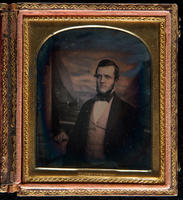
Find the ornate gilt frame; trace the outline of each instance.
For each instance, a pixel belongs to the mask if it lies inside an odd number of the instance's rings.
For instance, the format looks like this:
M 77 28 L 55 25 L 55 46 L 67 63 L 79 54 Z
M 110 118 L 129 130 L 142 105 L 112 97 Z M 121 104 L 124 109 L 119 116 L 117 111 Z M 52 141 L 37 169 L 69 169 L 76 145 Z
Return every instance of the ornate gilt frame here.
M 10 190 L 17 191 L 20 196 L 32 195 L 31 196 L 89 195 L 177 195 L 177 70 L 176 66 L 177 46 L 177 6 L 174 4 L 170 5 L 132 4 L 50 4 L 23 3 L 19 4 L 12 4 L 12 21 L 17 20 L 17 80 L 16 78 L 15 57 L 16 49 L 14 40 L 16 31 L 12 32 L 12 39 L 10 44 L 12 64 L 11 63 L 12 83 L 12 108 L 11 126 L 15 127 L 16 120 L 16 143 L 14 138 L 12 159 L 13 157 L 12 172 L 14 175 L 12 182 L 14 183 Z M 89 25 L 114 26 L 121 29 L 123 28 L 139 36 L 147 45 L 152 55 L 152 95 L 152 110 L 153 154 L 153 170 L 149 172 L 135 172 L 131 173 L 118 170 L 108 172 L 104 170 L 93 171 L 89 170 L 77 170 L 69 175 L 64 175 L 63 169 L 56 170 L 40 169 L 35 168 L 35 110 L 31 110 L 32 105 L 36 108 L 35 104 L 36 94 L 36 57 L 43 42 L 54 33 L 62 29 L 77 26 L 77 22 L 83 25 Z M 156 25 L 156 36 L 159 42 L 159 58 L 156 57 L 155 49 L 151 48 L 151 34 L 148 29 L 143 31 L 138 30 L 138 24 L 144 24 L 146 27 Z M 4 132 L 8 133 L 6 123 L 9 118 L 5 113 L 8 106 L 5 97 L 3 114 L 4 112 L 3 128 Z M 37 26 L 43 24 L 42 31 L 37 38 L 36 36 Z M 4 97 L 6 96 L 8 91 L 4 85 L 3 90 Z M 4 133 L 2 139 L 5 146 L 7 138 Z M 6 158 L 8 153 L 4 146 L 3 156 Z M 3 64 L 7 63 L 5 55 L 4 57 Z M 2 166 L 5 165 L 6 159 L 2 161 Z M 49 28 L 45 30 L 44 25 L 45 23 Z M 3 44 L 5 48 L 8 43 L 5 41 Z M 5 77 L 5 71 L 1 73 Z M 16 30 L 16 26 L 11 29 Z M 61 170 L 63 175 L 59 175 Z M 156 146 L 157 142 L 161 145 Z

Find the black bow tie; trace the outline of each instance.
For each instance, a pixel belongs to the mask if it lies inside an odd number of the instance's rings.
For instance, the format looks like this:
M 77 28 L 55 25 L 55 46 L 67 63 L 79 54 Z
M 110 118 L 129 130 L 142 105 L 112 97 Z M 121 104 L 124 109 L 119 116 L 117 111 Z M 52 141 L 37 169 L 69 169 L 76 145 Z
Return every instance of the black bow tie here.
M 95 101 L 105 101 L 109 102 L 112 98 L 114 95 L 114 93 L 110 94 L 112 93 L 108 94 L 97 94 L 95 98 Z

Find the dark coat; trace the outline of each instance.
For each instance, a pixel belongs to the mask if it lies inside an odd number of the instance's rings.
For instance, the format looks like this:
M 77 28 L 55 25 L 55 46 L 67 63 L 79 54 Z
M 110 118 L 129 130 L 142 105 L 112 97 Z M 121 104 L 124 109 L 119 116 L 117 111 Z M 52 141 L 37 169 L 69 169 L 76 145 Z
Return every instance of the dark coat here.
M 140 168 L 136 165 L 142 160 L 138 156 L 142 157 L 142 151 L 144 151 L 144 143 L 143 138 L 139 135 L 143 133 L 143 128 L 139 126 L 138 119 L 138 115 L 137 111 L 130 105 L 123 101 L 115 94 L 112 102 L 107 123 L 106 131 L 104 141 L 104 149 L 105 155 L 108 161 L 111 161 L 116 163 L 117 168 Z M 88 167 L 85 160 L 85 152 L 87 137 L 90 115 L 95 101 L 94 99 L 90 99 L 83 105 L 80 112 L 74 129 L 70 135 L 69 140 L 65 162 L 67 165 Z

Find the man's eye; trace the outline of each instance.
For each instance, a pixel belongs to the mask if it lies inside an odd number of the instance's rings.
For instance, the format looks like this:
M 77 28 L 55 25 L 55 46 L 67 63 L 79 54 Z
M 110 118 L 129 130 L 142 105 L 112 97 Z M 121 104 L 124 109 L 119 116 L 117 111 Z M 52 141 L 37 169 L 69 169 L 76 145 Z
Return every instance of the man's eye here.
M 107 75 L 105 75 L 106 80 L 107 79 L 111 79 L 111 76 Z
M 102 77 L 102 75 L 96 75 L 96 78 L 101 79 Z
M 108 75 L 100 75 L 98 74 L 94 76 L 98 79 L 102 79 L 103 76 L 105 79 L 111 79 L 112 77 Z

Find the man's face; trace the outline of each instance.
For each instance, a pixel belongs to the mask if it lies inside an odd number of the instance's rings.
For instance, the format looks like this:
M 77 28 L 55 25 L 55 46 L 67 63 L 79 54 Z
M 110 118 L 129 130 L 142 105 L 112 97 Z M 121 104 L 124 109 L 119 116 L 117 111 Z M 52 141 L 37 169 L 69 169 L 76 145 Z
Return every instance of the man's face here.
M 111 91 L 114 87 L 115 83 L 114 68 L 113 66 L 106 66 L 104 67 L 99 67 L 97 71 L 96 80 L 97 88 L 97 92 L 104 94 L 105 93 Z

